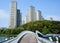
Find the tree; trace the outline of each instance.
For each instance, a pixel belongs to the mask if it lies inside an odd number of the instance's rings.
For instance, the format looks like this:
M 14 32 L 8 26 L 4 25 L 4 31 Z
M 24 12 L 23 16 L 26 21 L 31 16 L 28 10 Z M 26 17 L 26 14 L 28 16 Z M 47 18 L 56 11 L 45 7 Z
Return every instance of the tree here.
M 42 33 L 45 34 L 49 33 L 49 30 L 45 25 L 43 29 L 42 28 Z

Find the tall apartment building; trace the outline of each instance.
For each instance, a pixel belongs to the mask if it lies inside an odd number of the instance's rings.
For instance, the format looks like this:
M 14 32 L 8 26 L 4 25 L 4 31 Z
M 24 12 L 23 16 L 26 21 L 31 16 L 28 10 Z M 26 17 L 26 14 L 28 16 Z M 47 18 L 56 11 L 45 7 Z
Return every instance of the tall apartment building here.
M 26 20 L 26 22 L 35 21 L 35 8 L 32 6 L 30 6 L 28 10 L 27 8 Z
M 27 9 L 26 19 L 26 23 L 33 21 L 42 20 L 43 20 L 43 18 L 41 14 L 41 11 L 39 9 L 36 14 L 35 9 L 33 6 L 30 6 L 28 10 Z
M 21 26 L 20 25 L 21 20 L 20 22 L 21 18 L 20 10 L 17 9 L 17 2 L 15 1 L 11 1 L 10 10 L 10 19 L 9 28 L 13 28 Z
M 21 24 L 21 20 L 22 22 L 21 18 L 21 14 L 19 9 L 17 9 L 17 15 L 15 16 L 17 16 L 16 20 L 17 18 L 16 23 L 16 27 L 19 27 Z
M 10 10 L 10 21 L 9 28 L 15 28 L 16 26 L 16 21 L 17 9 L 17 2 L 15 1 L 11 1 Z
M 36 14 L 36 20 L 43 20 L 43 18 L 41 14 L 41 11 L 39 9 Z

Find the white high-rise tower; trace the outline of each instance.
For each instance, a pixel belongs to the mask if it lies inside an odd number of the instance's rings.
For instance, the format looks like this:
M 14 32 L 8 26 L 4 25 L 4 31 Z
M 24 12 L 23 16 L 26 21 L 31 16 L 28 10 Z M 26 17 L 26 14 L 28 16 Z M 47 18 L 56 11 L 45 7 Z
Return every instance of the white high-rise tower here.
M 36 17 L 35 16 L 35 8 L 32 6 L 31 5 L 27 11 L 26 18 L 26 22 L 28 22 L 35 21 Z
M 15 28 L 16 26 L 16 21 L 17 9 L 17 2 L 15 1 L 11 1 L 10 10 L 10 19 L 9 28 Z
M 43 20 L 43 18 L 41 14 L 41 12 L 42 11 L 38 10 L 36 16 L 36 20 Z

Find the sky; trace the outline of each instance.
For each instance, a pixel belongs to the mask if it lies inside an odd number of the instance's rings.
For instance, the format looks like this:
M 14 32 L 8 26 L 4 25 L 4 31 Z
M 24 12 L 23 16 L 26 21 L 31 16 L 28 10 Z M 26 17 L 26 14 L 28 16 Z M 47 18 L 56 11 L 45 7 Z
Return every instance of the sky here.
M 20 9 L 20 10 L 22 14 L 22 20 L 25 20 L 26 13 L 28 8 L 30 7 L 28 6 L 34 6 L 35 7 L 35 11 L 40 10 L 42 12 L 42 16 L 45 17 L 43 18 L 49 20 L 51 16 L 53 19 L 54 20 L 60 21 L 60 0 L 16 0 L 17 2 L 17 8 Z M 9 18 L 10 12 L 9 14 L 10 10 L 10 6 L 11 0 L 0 0 L 0 28 L 3 27 L 9 27 Z

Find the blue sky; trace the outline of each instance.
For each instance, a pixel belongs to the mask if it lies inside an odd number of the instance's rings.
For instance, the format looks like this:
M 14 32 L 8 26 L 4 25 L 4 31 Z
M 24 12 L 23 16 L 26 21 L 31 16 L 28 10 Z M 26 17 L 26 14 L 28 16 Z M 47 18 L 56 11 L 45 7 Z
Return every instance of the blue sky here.
M 30 5 L 31 7 L 31 5 L 34 6 L 36 11 L 39 10 L 41 10 L 42 14 L 42 15 L 44 18 L 49 20 L 50 16 L 51 17 L 55 20 L 56 20 L 60 21 L 60 0 L 16 0 L 18 5 L 17 4 L 17 8 L 21 10 L 22 16 L 23 21 L 25 18 L 26 12 Z M 3 1 L 5 0 L 0 0 L 0 27 L 8 27 L 9 25 L 9 17 L 10 5 L 11 0 L 7 0 Z

